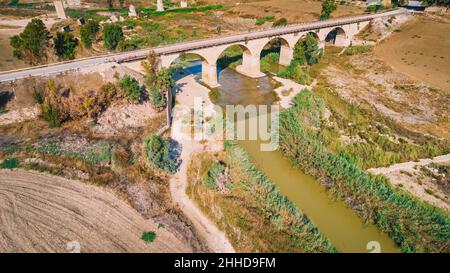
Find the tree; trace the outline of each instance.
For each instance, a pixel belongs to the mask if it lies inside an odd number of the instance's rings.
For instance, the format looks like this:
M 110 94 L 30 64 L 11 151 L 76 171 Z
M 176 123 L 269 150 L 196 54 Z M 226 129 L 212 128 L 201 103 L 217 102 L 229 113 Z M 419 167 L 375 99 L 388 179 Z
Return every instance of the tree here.
M 80 32 L 80 36 L 81 40 L 86 48 L 91 48 L 93 42 L 96 38 L 96 36 L 99 30 L 99 24 L 97 21 L 91 20 L 85 24 L 81 27 Z
M 303 42 L 301 43 L 297 43 L 295 46 L 294 51 L 294 55 L 293 62 L 297 63 L 297 64 L 301 65 L 305 64 L 306 60 L 306 57 L 305 50 Z
M 322 9 L 320 18 L 321 20 L 325 20 L 330 18 L 331 13 L 337 9 L 337 6 L 334 0 L 324 0 L 322 4 Z
M 304 48 L 306 60 L 309 65 L 311 65 L 317 63 L 320 58 L 321 58 L 323 54 L 323 50 L 319 48 L 318 43 L 313 34 L 309 33 L 308 32 L 305 39 L 302 43 L 302 47 Z
M 78 39 L 74 38 L 74 37 L 71 33 L 63 32 L 58 32 L 56 38 L 54 38 L 54 47 L 56 55 L 61 59 L 66 60 L 75 58 L 76 50 L 76 48 L 78 44 Z
M 163 170 L 167 171 L 171 173 L 175 173 L 177 168 L 177 160 L 170 156 L 170 147 L 169 142 L 162 139 L 154 133 L 151 137 L 145 140 L 144 147 L 145 154 L 150 163 L 151 163 L 156 167 Z
M 148 55 L 147 60 L 142 62 L 142 65 L 144 69 L 145 73 L 145 84 L 146 84 L 148 88 L 156 84 L 157 77 L 160 64 L 159 59 L 155 52 L 154 51 L 150 51 Z
M 125 75 L 119 84 L 119 86 L 122 92 L 122 97 L 123 97 L 130 100 L 138 103 L 141 97 L 141 88 L 139 85 L 138 81 L 134 78 L 128 75 Z
M 23 32 L 10 38 L 10 44 L 14 49 L 13 53 L 14 57 L 24 60 L 30 64 L 34 65 L 38 64 L 47 59 L 47 50 L 49 45 L 49 41 L 51 37 L 49 32 L 42 21 L 43 20 L 37 19 L 32 19 L 30 23 L 28 23 Z
M 116 48 L 120 40 L 124 37 L 122 29 L 119 25 L 113 24 L 106 24 L 103 29 L 103 33 L 104 47 L 111 50 L 117 49 Z
M 164 108 L 166 105 L 166 97 L 162 94 L 160 92 L 155 86 L 153 86 L 150 88 L 151 102 L 152 104 L 155 108 L 160 109 Z

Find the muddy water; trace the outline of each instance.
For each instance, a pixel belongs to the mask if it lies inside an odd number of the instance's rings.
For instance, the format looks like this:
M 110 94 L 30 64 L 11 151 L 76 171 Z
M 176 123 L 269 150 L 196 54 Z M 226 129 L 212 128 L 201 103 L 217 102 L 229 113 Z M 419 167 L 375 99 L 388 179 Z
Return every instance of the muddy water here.
M 386 235 L 382 233 L 374 226 L 364 224 L 355 212 L 340 201 L 333 201 L 329 196 L 322 185 L 310 176 L 293 167 L 280 151 L 268 152 L 260 152 L 260 141 L 240 141 L 239 143 L 247 152 L 255 165 L 274 182 L 282 194 L 286 196 L 300 208 L 318 227 L 325 236 L 330 239 L 333 245 L 341 252 L 370 252 L 367 248 L 371 241 L 378 242 L 382 252 L 399 252 L 394 242 Z M 219 75 L 219 98 L 218 103 L 222 105 L 229 104 L 270 104 L 274 102 L 276 97 L 273 93 L 275 83 L 268 77 L 257 79 L 251 79 L 241 75 L 228 68 L 221 71 Z

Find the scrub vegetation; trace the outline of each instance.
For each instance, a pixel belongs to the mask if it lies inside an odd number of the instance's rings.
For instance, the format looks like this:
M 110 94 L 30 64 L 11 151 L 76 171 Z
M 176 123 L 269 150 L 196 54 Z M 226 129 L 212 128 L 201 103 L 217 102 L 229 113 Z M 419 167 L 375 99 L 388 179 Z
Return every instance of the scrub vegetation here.
M 188 184 L 187 193 L 201 208 L 226 234 L 237 251 L 249 252 L 336 252 L 336 250 L 307 217 L 285 197 L 280 194 L 273 183 L 252 164 L 244 150 L 235 144 L 226 142 L 226 152 L 214 155 L 205 153 L 196 155 L 191 161 L 188 172 Z M 224 191 L 217 187 L 211 187 L 212 182 L 217 175 L 211 175 L 223 171 L 225 167 L 229 169 L 230 186 L 228 191 Z

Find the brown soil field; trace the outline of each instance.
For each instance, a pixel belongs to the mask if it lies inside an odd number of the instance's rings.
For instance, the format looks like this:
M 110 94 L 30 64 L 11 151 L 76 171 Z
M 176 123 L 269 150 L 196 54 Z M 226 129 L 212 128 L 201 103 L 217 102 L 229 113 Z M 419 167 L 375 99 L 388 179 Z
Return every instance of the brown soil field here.
M 283 17 L 287 19 L 289 23 L 305 22 L 318 20 L 320 15 L 322 2 L 320 1 L 304 0 L 258 0 L 240 1 L 240 5 L 236 5 L 236 1 L 223 0 L 225 1 L 206 1 L 209 2 L 218 2 L 227 5 L 234 5 L 229 12 L 243 17 L 260 18 L 273 15 L 278 19 Z M 347 5 L 338 5 L 337 10 L 332 13 L 332 17 L 339 17 L 360 14 L 364 13 L 365 8 L 349 4 Z
M 429 17 L 419 16 L 410 21 L 400 28 L 400 31 L 394 33 L 382 43 L 375 47 L 375 54 L 381 59 L 393 67 L 397 71 L 404 73 L 413 78 L 426 83 L 436 88 L 443 89 L 446 93 L 450 92 L 450 34 L 450 21 L 442 19 L 434 19 Z
M 69 252 L 68 243 L 74 241 L 79 243 L 81 252 L 192 252 L 191 248 L 184 244 L 165 228 L 161 227 L 151 220 L 146 220 L 136 211 L 113 195 L 113 193 L 79 181 L 71 180 L 36 172 L 16 169 L 14 170 L 0 170 L 0 252 Z M 140 239 L 142 232 L 153 231 L 157 234 L 153 243 L 146 243 Z

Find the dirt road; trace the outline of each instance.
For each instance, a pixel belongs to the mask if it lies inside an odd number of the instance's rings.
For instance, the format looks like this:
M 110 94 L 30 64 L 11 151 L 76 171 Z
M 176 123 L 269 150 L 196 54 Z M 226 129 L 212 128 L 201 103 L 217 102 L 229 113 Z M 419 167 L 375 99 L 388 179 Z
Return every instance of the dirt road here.
M 150 220 L 146 220 L 137 212 L 128 205 L 114 196 L 112 192 L 78 181 L 70 180 L 46 174 L 18 169 L 14 170 L 0 170 L 0 252 L 68 252 L 68 244 L 76 247 L 76 243 L 69 243 L 75 241 L 79 243 L 81 252 L 191 252 L 190 247 L 182 243 L 164 227 L 158 228 L 157 224 Z M 153 231 L 157 234 L 155 241 L 151 243 L 146 243 L 139 238 L 146 231 Z
M 170 180 L 170 187 L 172 198 L 180 207 L 185 214 L 192 222 L 199 236 L 212 252 L 226 253 L 235 252 L 231 244 L 228 240 L 223 232 L 219 230 L 211 220 L 207 218 L 195 204 L 186 194 L 187 180 L 187 173 L 190 159 L 192 154 L 206 150 L 210 151 L 223 148 L 223 144 L 211 142 L 203 142 L 191 140 L 184 137 L 184 133 L 172 128 L 172 138 L 178 141 L 182 149 L 180 157 L 182 162 L 178 171 Z M 205 102 L 210 102 L 208 95 L 209 89 L 196 82 L 194 75 L 189 75 L 177 81 L 177 85 L 181 87 L 177 95 L 177 104 L 190 107 L 193 107 L 194 97 L 201 98 Z

